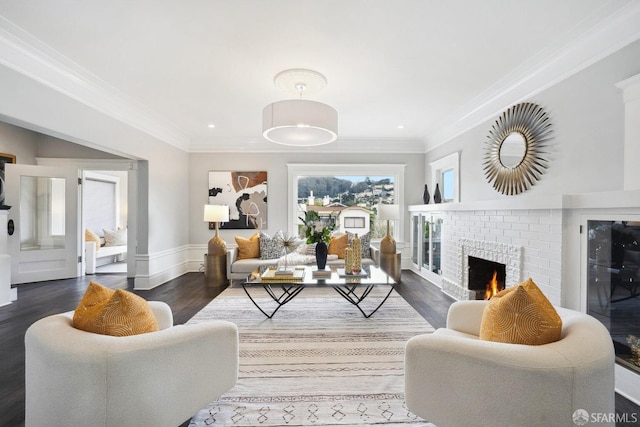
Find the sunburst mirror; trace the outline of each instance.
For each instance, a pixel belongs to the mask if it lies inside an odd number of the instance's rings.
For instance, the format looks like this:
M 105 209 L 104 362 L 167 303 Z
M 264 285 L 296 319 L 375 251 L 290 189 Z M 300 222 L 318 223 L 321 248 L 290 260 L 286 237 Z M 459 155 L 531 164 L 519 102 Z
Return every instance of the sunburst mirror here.
M 498 191 L 507 195 L 515 195 L 525 191 L 537 181 L 547 167 L 548 161 L 544 156 L 549 153 L 545 151 L 552 134 L 551 124 L 548 116 L 541 107 L 532 103 L 522 103 L 514 106 L 505 111 L 496 121 L 490 130 L 486 144 L 483 167 L 488 182 Z

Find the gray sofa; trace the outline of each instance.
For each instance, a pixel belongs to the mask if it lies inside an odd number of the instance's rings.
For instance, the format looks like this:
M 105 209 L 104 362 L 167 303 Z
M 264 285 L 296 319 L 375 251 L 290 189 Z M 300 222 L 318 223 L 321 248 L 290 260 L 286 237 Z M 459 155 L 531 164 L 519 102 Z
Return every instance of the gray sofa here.
M 257 268 L 261 266 L 273 266 L 278 264 L 279 259 L 262 259 L 258 258 L 238 259 L 238 250 L 235 248 L 228 248 L 227 255 L 227 279 L 231 280 L 244 279 Z M 371 245 L 370 248 L 371 258 L 362 258 L 362 265 L 379 265 L 379 250 Z M 327 266 L 344 266 L 344 259 L 327 260 Z M 312 263 L 306 265 L 312 265 Z

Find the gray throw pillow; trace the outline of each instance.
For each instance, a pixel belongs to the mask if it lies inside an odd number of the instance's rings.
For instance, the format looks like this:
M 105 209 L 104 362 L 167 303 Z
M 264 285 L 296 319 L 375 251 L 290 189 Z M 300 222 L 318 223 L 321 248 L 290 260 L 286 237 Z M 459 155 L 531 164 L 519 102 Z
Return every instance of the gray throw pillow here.
M 269 236 L 268 234 L 261 231 L 259 237 L 260 255 L 260 259 L 264 260 L 267 259 L 275 259 L 279 258 L 284 255 L 284 247 L 283 242 L 284 236 L 281 230 L 275 233 L 273 237 Z

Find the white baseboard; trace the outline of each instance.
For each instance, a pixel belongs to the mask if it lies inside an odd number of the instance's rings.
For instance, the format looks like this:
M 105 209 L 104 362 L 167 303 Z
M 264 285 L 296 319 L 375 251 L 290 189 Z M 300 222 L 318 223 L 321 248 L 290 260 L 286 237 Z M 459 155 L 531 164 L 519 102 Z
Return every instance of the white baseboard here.
M 134 279 L 134 289 L 139 290 L 147 290 L 152 289 L 187 272 L 203 272 L 204 266 L 204 256 L 207 252 L 208 248 L 208 244 L 191 244 L 154 254 L 146 255 L 135 255 L 136 269 L 136 273 Z M 410 269 L 411 265 L 411 258 L 400 248 L 398 249 L 403 253 L 401 269 Z M 227 247 L 235 247 L 235 245 L 231 244 Z
M 189 271 L 188 255 L 189 251 L 189 245 L 183 246 L 153 254 L 145 255 L 138 254 L 135 256 L 136 268 L 136 273 L 134 279 L 134 289 L 139 290 L 150 290 L 166 282 L 182 275 Z

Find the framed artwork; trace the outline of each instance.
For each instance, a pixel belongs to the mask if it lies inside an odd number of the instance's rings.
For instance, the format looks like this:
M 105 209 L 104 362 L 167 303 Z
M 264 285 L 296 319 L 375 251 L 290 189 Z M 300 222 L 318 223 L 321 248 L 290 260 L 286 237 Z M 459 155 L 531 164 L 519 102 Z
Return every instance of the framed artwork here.
M 5 206 L 5 164 L 9 163 L 16 164 L 16 156 L 10 154 L 0 153 L 0 206 Z
M 230 210 L 228 223 L 220 223 L 220 229 L 267 229 L 267 171 L 252 172 L 230 171 L 210 171 L 208 186 L 208 203 L 216 205 L 228 205 Z M 213 229 L 215 224 L 210 223 L 208 228 Z

